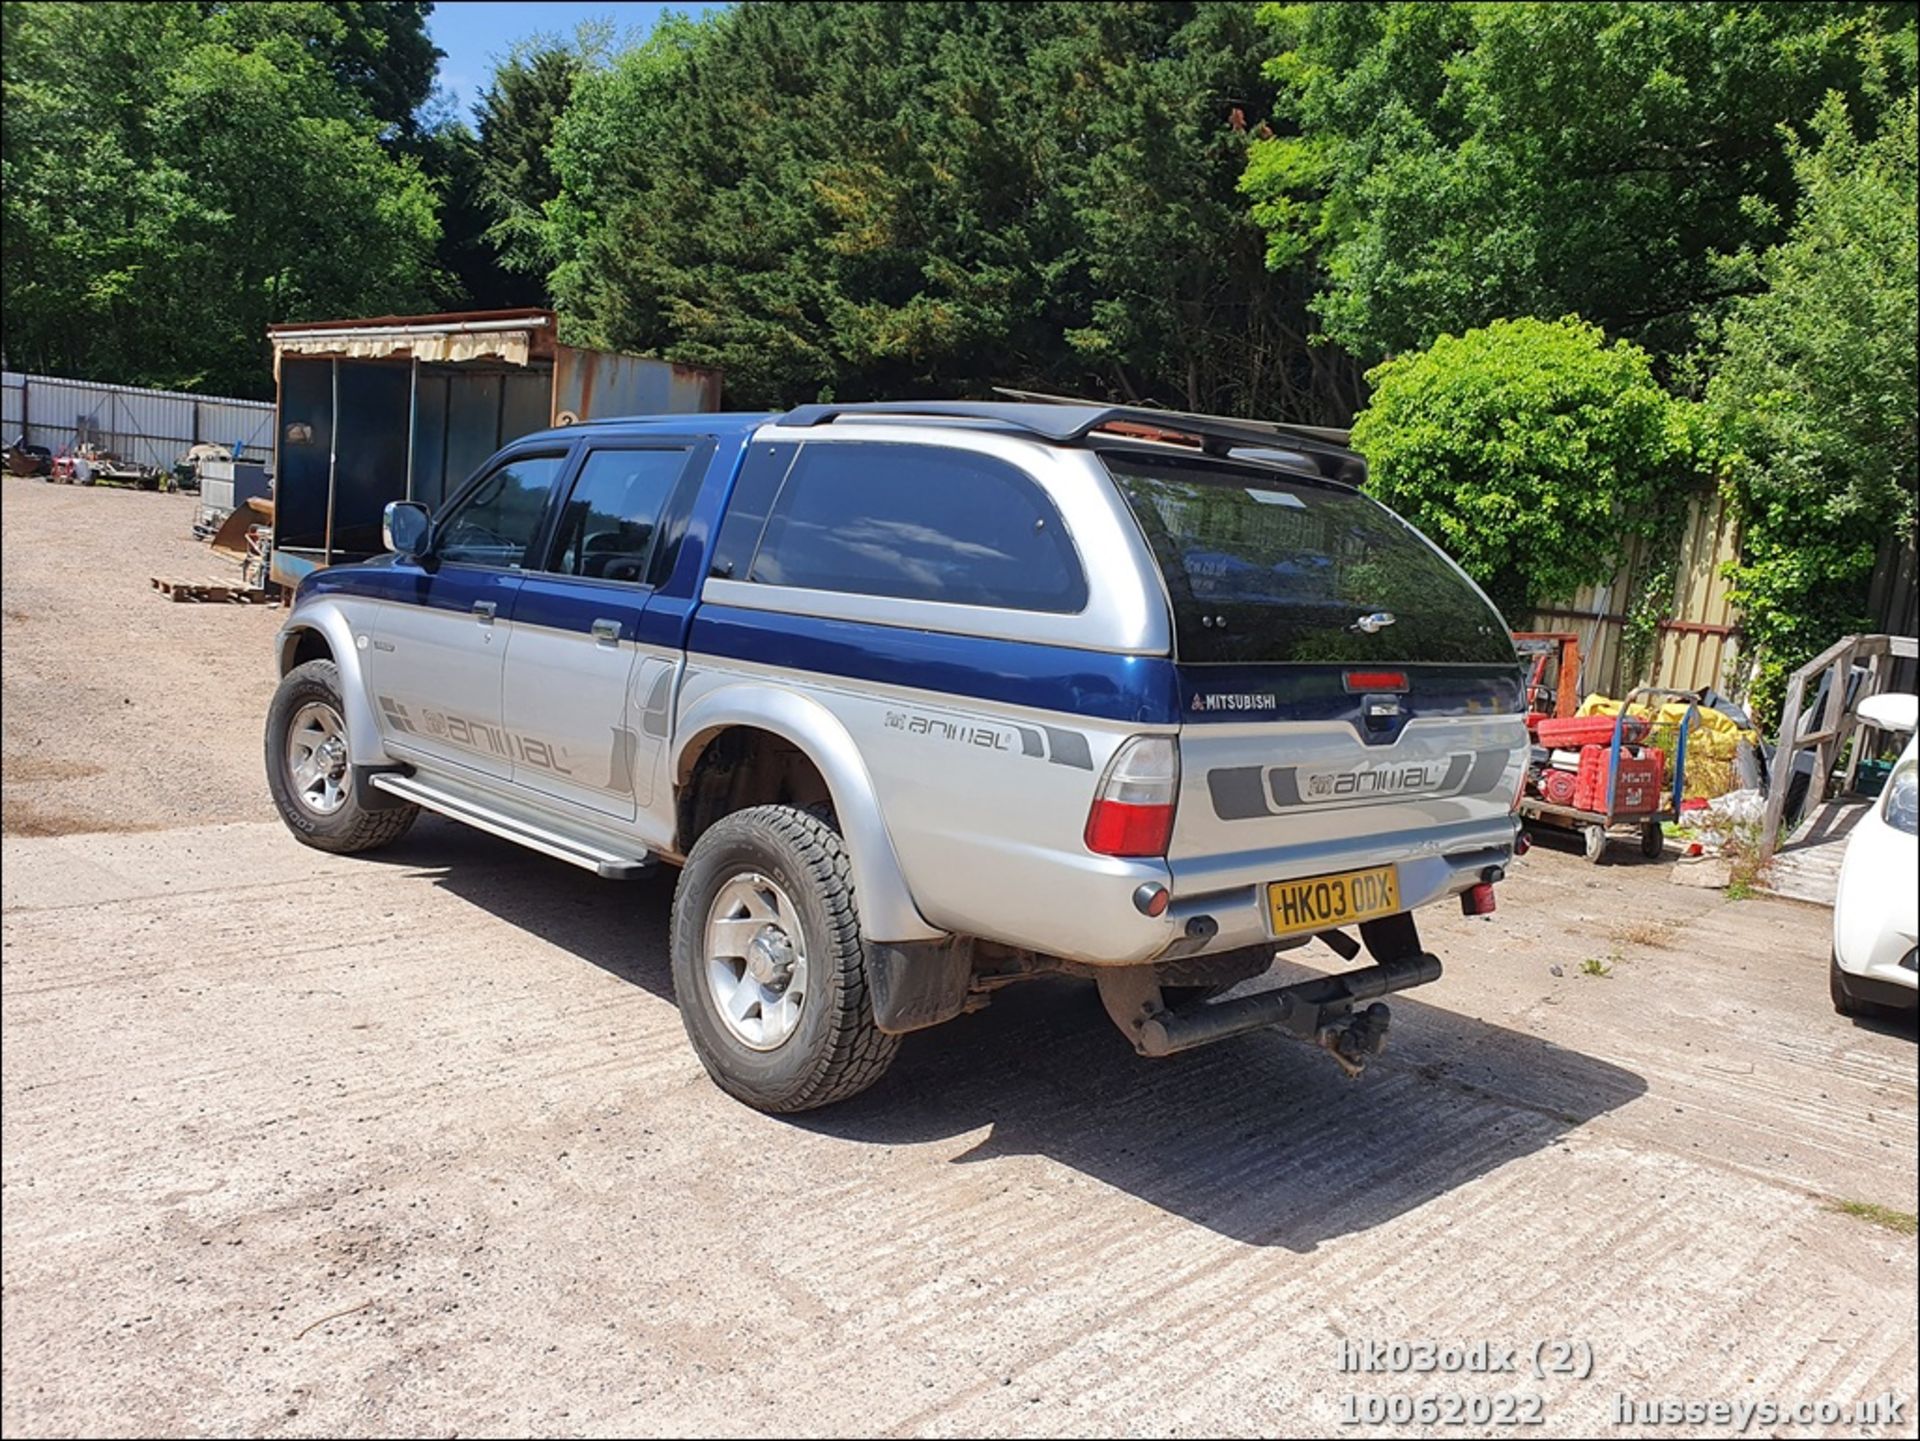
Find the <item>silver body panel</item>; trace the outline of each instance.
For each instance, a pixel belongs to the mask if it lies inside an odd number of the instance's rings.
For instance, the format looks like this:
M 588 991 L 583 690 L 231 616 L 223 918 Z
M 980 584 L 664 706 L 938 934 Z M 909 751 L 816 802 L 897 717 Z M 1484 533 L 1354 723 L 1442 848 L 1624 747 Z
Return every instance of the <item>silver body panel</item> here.
M 874 939 L 928 939 L 955 932 L 1095 963 L 1141 961 L 1163 950 L 1177 935 L 1170 921 L 1142 916 L 1128 898 L 1142 882 L 1170 883 L 1165 862 L 1102 857 L 1087 850 L 1081 838 L 1097 780 L 1121 742 L 1143 728 L 899 687 L 859 683 L 693 654 L 683 684 L 683 714 L 704 727 L 710 700 L 744 690 L 788 694 L 817 712 L 821 726 L 844 738 L 860 769 L 852 782 L 884 831 L 922 933 Z M 870 890 L 861 882 L 863 921 L 872 928 Z M 849 822 L 839 785 L 832 786 L 842 828 Z
M 1219 923 L 1208 952 L 1270 940 L 1264 883 L 1374 865 L 1397 865 L 1403 905 L 1411 909 L 1462 891 L 1512 854 L 1511 804 L 1528 744 L 1520 716 L 1487 714 L 1413 720 L 1393 746 L 1367 745 L 1347 722 L 1142 725 L 658 647 L 512 622 L 506 605 L 491 626 L 470 614 L 326 593 L 300 599 L 282 632 L 281 671 L 290 668 L 299 632 L 323 634 L 341 670 L 353 762 L 370 767 L 405 762 L 439 787 L 601 852 L 682 859 L 677 800 L 705 747 L 732 725 L 769 730 L 805 753 L 826 780 L 850 854 L 865 933 L 874 941 L 904 943 L 964 934 L 1092 964 L 1135 965 L 1166 954 L 1195 914 Z M 1075 615 L 1049 615 L 831 593 L 717 579 L 704 581 L 701 603 L 1151 657 L 1171 655 L 1171 615 L 1157 565 L 1098 458 L 978 425 L 839 423 L 830 432 L 763 425 L 754 438 L 812 445 L 913 442 L 971 449 L 1014 462 L 1041 486 L 1057 505 L 1089 576 L 1089 604 Z M 1102 772 L 1129 736 L 1177 735 L 1183 775 L 1168 859 L 1120 859 L 1091 853 L 1082 836 Z M 1302 777 L 1383 767 L 1411 767 L 1409 787 L 1348 804 L 1282 804 L 1288 767 Z M 500 741 L 475 747 L 427 727 L 426 712 L 490 717 Z M 1243 811 L 1223 818 L 1210 772 L 1251 773 Z M 1142 883 L 1168 886 L 1174 899 L 1166 914 L 1149 919 L 1131 901 Z M 610 620 L 644 607 L 649 593 L 635 587 L 627 604 L 608 596 Z
M 503 780 L 510 776 L 511 760 L 500 741 L 501 713 L 500 676 L 502 658 L 512 633 L 511 593 L 518 579 L 502 579 L 497 586 L 493 614 L 416 605 L 378 604 L 359 616 L 359 602 L 350 602 L 355 623 L 372 642 L 363 650 L 364 678 L 388 752 L 396 758 L 443 765 Z
M 1171 622 L 1157 568 L 1138 529 L 1096 457 L 1088 451 L 1058 448 L 988 429 L 891 422 L 883 424 L 840 424 L 824 437 L 818 430 L 767 425 L 755 432 L 755 444 L 780 441 L 812 445 L 919 444 L 992 456 L 1023 470 L 1056 505 L 1086 572 L 1090 593 L 1084 610 L 1069 615 L 839 593 L 714 579 L 706 580 L 703 600 L 831 619 L 844 619 L 963 635 L 1058 645 L 1130 655 L 1164 656 L 1171 652 Z

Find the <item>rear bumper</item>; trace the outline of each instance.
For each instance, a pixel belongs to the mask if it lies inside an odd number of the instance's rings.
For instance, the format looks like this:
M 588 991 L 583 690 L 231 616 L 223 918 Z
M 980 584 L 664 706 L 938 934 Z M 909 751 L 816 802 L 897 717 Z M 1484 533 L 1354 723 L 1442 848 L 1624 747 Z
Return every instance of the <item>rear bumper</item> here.
M 1168 911 L 1183 936 L 1194 917 L 1210 916 L 1219 930 L 1199 954 L 1240 948 L 1272 939 L 1264 891 L 1267 883 L 1392 863 L 1397 867 L 1402 908 L 1411 911 L 1457 894 L 1480 882 L 1485 868 L 1512 863 L 1517 824 L 1505 816 L 1425 829 L 1398 838 L 1366 837 L 1338 845 L 1320 843 L 1171 863 L 1173 900 Z
M 1037 864 L 1032 886 L 1046 903 L 1018 915 L 1017 898 L 1003 896 L 999 919 L 1016 923 L 1018 934 L 994 933 L 942 916 L 937 922 L 959 932 L 980 935 L 1095 966 L 1124 966 L 1217 953 L 1273 942 L 1265 900 L 1266 883 L 1388 864 L 1397 865 L 1402 908 L 1410 911 L 1459 893 L 1480 882 L 1485 867 L 1510 865 L 1516 832 L 1514 820 L 1504 816 L 1412 831 L 1401 837 L 1364 836 L 1348 842 L 1263 849 L 1189 861 L 1119 861 L 1089 855 L 1081 865 Z M 1144 882 L 1168 886 L 1172 898 L 1165 914 L 1153 919 L 1137 910 L 1132 895 Z

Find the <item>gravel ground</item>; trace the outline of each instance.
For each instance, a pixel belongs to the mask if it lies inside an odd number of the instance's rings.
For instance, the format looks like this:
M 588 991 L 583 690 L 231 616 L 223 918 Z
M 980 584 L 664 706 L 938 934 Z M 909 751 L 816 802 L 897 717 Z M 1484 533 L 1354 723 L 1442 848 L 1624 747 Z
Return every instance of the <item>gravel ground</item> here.
M 238 569 L 190 537 L 196 496 L 54 485 L 35 479 L 0 476 L 0 546 L 4 567 L 4 605 L 0 609 L 0 671 L 4 724 L 3 825 L 8 836 L 143 830 L 224 820 L 263 819 L 273 816 L 262 775 L 260 725 L 273 688 L 272 639 L 284 613 L 277 607 L 173 603 L 150 586 L 151 577 L 201 579 Z
M 1545 1435 L 1647 1434 L 1611 1424 L 1614 1399 L 1852 1401 L 1892 1390 L 1909 1404 L 1894 1426 L 1760 1426 L 1755 1435 L 1915 1434 L 1916 1050 L 1912 1026 L 1845 1022 L 1825 1001 L 1826 912 L 1672 886 L 1659 862 L 1599 867 L 1543 847 L 1517 866 L 1491 919 L 1426 912 L 1425 939 L 1449 966 L 1441 983 L 1393 1001 L 1394 1045 L 1359 1081 L 1274 1033 L 1151 1064 L 1131 1055 L 1084 986 L 1036 984 L 907 1044 L 890 1077 L 854 1103 L 799 1119 L 766 1118 L 728 1101 L 699 1071 L 673 1009 L 664 942 L 671 877 L 618 886 L 431 819 L 377 857 L 323 857 L 254 814 L 269 615 L 166 604 L 131 580 L 118 603 L 51 610 L 50 569 L 19 566 L 20 512 L 67 522 L 184 517 L 177 501 L 81 492 L 23 498 L 7 483 L 7 777 L 24 735 L 59 757 L 107 751 L 129 834 L 18 835 L 0 841 L 0 1201 L 5 1434 L 1334 1434 L 1348 1405 L 1419 1396 L 1540 1397 Z M 1521 1347 L 1521 1374 L 1353 1375 L 1336 1370 L 1340 1344 L 1418 1339 Z M 162 728 L 126 724 L 123 691 L 76 655 L 139 650 Z M 36 728 L 15 727 L 15 610 L 41 606 L 38 695 Z M 1532 1376 L 1532 1344 L 1559 1338 L 1591 1348 L 1592 1377 Z M 240 735 L 186 749 L 199 691 Z M 1371 1426 L 1357 1433 L 1508 1434 L 1509 1427 Z M 144 777 L 189 755 L 192 785 L 146 787 Z

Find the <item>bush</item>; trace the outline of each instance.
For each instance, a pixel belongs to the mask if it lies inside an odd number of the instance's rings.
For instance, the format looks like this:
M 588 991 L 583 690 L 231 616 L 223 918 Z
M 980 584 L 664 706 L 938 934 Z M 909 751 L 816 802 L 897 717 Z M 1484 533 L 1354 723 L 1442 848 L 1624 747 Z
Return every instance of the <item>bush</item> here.
M 1760 665 L 1751 696 L 1757 715 L 1770 725 L 1777 713 L 1788 673 L 1844 634 L 1875 628 L 1867 594 L 1879 549 L 1896 535 L 1913 544 L 1920 429 L 1920 266 L 1916 260 L 1916 103 L 1912 95 L 1892 108 L 1877 138 L 1861 144 L 1837 96 L 1815 120 L 1818 148 L 1791 147 L 1802 198 L 1790 235 L 1757 262 L 1766 290 L 1739 302 L 1725 330 L 1722 358 L 1707 393 L 1743 531 L 1732 596 Z
M 1696 407 L 1669 395 L 1654 379 L 1648 353 L 1624 341 L 1608 345 L 1599 328 L 1570 316 L 1560 321 L 1502 320 L 1459 337 L 1444 336 L 1425 351 L 1389 360 L 1369 373 L 1373 397 L 1353 426 L 1353 444 L 1370 462 L 1370 491 L 1423 530 L 1476 578 L 1511 621 L 1615 575 L 1634 536 L 1657 537 L 1677 518 L 1699 478 Z

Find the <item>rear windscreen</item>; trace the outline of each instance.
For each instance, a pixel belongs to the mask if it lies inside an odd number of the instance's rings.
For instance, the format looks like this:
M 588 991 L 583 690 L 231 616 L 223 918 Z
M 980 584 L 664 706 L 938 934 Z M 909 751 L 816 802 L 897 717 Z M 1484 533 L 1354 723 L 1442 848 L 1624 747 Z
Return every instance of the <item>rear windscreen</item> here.
M 1515 663 L 1512 637 L 1498 614 L 1451 562 L 1390 511 L 1357 491 L 1247 467 L 1110 450 L 1101 456 L 1131 506 L 1163 571 L 1173 608 L 1178 658 L 1186 663 Z

